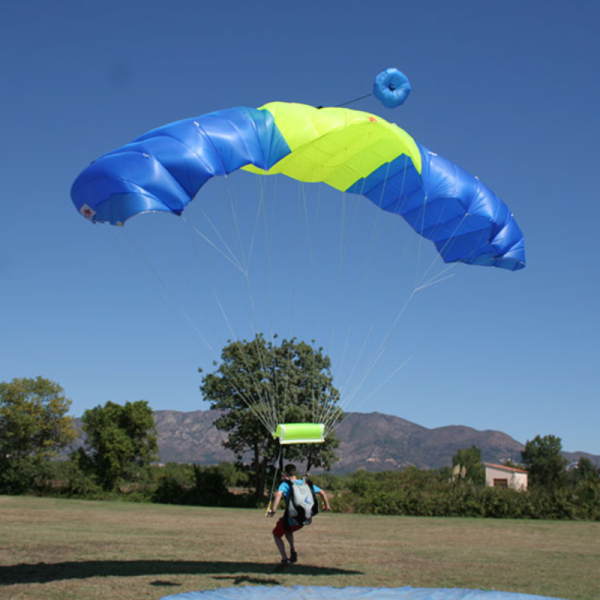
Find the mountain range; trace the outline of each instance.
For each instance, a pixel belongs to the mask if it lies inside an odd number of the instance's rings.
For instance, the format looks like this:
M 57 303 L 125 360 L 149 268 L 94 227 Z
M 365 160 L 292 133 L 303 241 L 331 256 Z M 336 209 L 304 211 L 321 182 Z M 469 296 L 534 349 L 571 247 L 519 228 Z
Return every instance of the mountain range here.
M 483 462 L 501 462 L 507 458 L 519 463 L 524 445 L 503 432 L 490 430 L 480 431 L 464 426 L 454 425 L 429 429 L 398 417 L 375 412 L 371 413 L 349 413 L 345 419 L 335 430 L 341 443 L 335 452 L 339 460 L 333 464 L 331 472 L 335 474 L 349 473 L 361 469 L 372 471 L 395 470 L 411 465 L 421 469 L 438 468 L 452 465 L 452 457 L 458 450 L 477 446 L 481 451 Z M 204 411 L 182 412 L 167 410 L 155 412 L 155 421 L 158 433 L 159 455 L 162 462 L 192 462 L 204 465 L 235 461 L 233 453 L 222 446 L 227 434 L 215 428 L 214 422 L 220 415 L 220 411 Z M 577 461 L 580 456 L 585 456 L 600 467 L 600 456 L 579 452 L 562 452 L 569 462 Z

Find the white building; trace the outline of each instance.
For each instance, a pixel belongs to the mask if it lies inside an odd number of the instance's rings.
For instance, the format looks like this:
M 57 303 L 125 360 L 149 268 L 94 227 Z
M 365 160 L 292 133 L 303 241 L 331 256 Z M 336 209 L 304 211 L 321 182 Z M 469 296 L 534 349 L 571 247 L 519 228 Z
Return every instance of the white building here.
M 486 475 L 486 485 L 494 487 L 506 487 L 520 491 L 525 491 L 528 487 L 528 472 L 522 469 L 507 466 L 499 464 L 489 463 L 484 463 Z

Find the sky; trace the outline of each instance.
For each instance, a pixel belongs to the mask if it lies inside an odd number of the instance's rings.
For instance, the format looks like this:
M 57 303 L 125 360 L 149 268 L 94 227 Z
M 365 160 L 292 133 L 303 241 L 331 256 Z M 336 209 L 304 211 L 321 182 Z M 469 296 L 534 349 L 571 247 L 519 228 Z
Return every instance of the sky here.
M 5 0 L 0 8 L 0 60 L 2 75 L 2 149 L 0 191 L 0 381 L 41 376 L 61 384 L 76 416 L 104 402 L 148 401 L 153 410 L 208 410 L 199 391 L 199 367 L 209 373 L 228 339 L 248 339 L 258 332 L 313 341 L 331 357 L 333 375 L 347 409 L 396 415 L 429 428 L 453 425 L 503 431 L 523 443 L 539 435 L 558 435 L 565 450 L 600 454 L 599 268 L 594 250 L 600 211 L 595 182 L 600 131 L 598 66 L 600 6 L 596 1 L 410 2 L 402 0 L 377 2 L 230 3 L 88 0 L 50 2 Z M 245 173 L 207 184 L 182 219 L 161 215 L 139 216 L 122 228 L 86 223 L 69 199 L 72 182 L 91 161 L 156 126 L 234 106 L 257 107 L 276 100 L 335 106 L 371 92 L 375 76 L 386 67 L 398 67 L 411 80 L 412 92 L 403 107 L 388 110 L 371 97 L 350 105 L 397 123 L 419 142 L 478 176 L 508 204 L 525 235 L 527 267 L 519 272 L 458 265 L 445 272 L 430 244 L 419 239 L 400 219 L 386 220 L 362 198 L 275 178 L 260 183 Z

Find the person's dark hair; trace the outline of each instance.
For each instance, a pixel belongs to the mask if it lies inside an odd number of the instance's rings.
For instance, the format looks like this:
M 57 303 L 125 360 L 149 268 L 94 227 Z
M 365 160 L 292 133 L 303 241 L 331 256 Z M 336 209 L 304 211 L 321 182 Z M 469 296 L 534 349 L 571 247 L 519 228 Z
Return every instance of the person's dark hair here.
M 296 475 L 297 471 L 296 466 L 293 464 L 287 464 L 284 469 L 285 475 L 289 477 L 292 477 Z

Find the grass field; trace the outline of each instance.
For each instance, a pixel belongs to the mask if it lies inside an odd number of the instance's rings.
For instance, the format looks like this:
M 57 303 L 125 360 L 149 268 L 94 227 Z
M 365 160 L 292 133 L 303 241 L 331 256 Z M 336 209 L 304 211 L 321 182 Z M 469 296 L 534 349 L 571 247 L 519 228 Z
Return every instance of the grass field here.
M 105 600 L 152 599 L 186 591 L 245 585 L 325 585 L 329 586 L 446 587 L 492 589 L 558 597 L 573 600 L 600 600 L 600 523 L 466 519 L 390 517 L 338 514 L 319 514 L 313 525 L 296 534 L 299 563 L 283 573 L 273 572 L 279 558 L 270 534 L 274 522 L 258 510 L 225 509 L 0 496 L 0 598 L 38 600 L 101 599 Z

